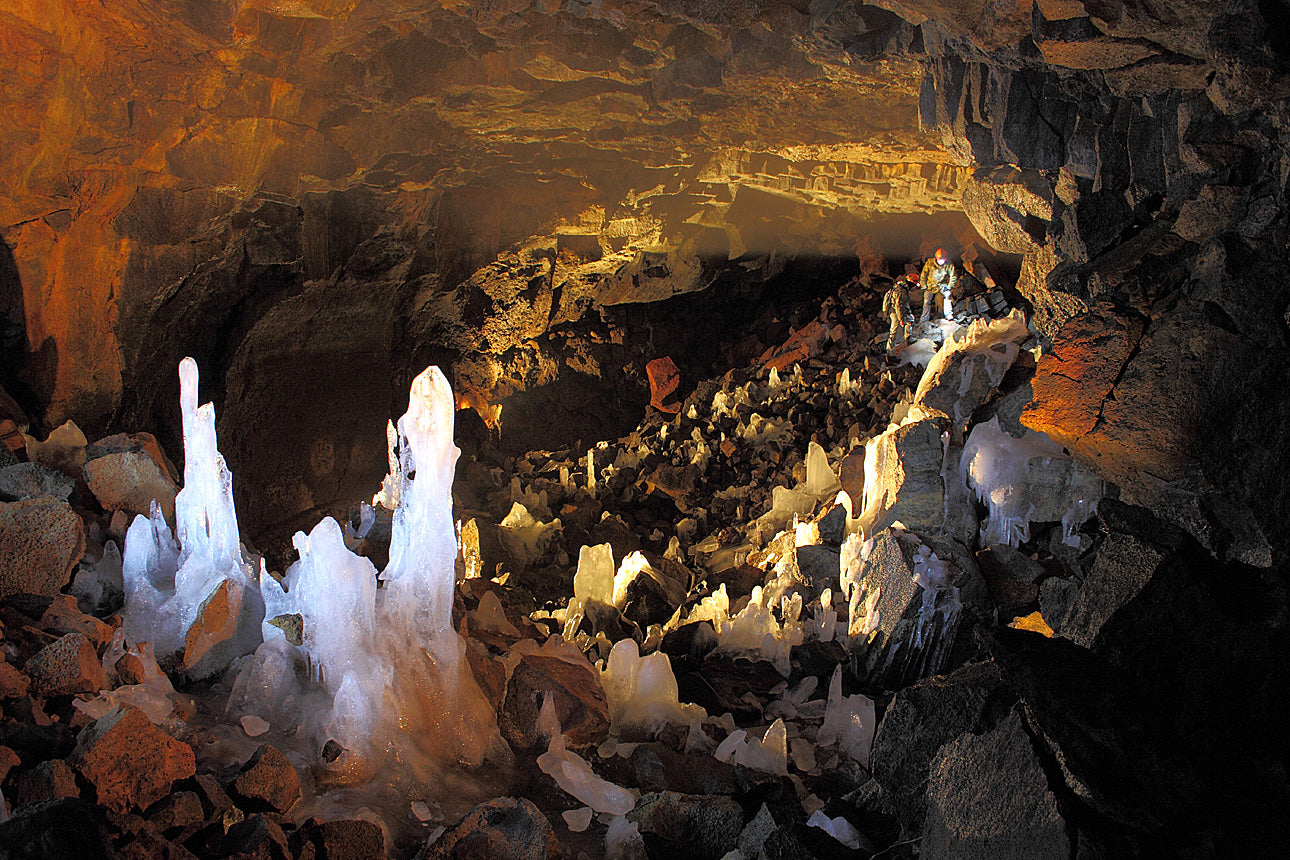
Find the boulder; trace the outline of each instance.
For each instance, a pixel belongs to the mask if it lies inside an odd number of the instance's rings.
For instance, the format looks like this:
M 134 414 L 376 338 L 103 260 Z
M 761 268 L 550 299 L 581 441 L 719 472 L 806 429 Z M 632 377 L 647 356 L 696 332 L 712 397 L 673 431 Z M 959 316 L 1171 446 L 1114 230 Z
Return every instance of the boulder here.
M 254 860 L 292 860 L 293 856 L 287 836 L 280 824 L 265 814 L 254 814 L 229 826 L 221 845 L 221 854 Z
M 68 762 L 96 788 L 98 803 L 113 811 L 125 813 L 132 808 L 145 809 L 168 794 L 174 781 L 193 776 L 196 768 L 193 750 L 155 725 L 140 711 L 128 706 L 117 706 L 82 730 Z
M 979 168 L 965 184 L 963 192 L 963 208 L 977 231 L 991 247 L 1006 253 L 1028 254 L 1044 243 L 1048 224 L 1053 216 L 1053 191 L 1050 183 L 1038 170 L 1022 170 L 1004 165 L 993 168 Z
M 257 590 L 236 579 L 225 579 L 205 598 L 186 634 L 181 667 L 191 677 L 197 679 L 205 678 L 225 669 L 234 658 L 253 651 L 260 641 L 260 625 L 264 615 L 264 603 Z
M 537 719 L 545 695 L 552 696 L 561 727 L 570 746 L 577 747 L 597 743 L 605 738 L 609 729 L 608 705 L 597 671 L 574 646 L 557 647 L 548 643 L 544 648 L 517 652 L 519 656 L 506 687 L 506 695 L 497 721 L 504 739 L 517 751 L 534 749 L 540 742 L 537 733 Z
M 680 411 L 681 405 L 676 395 L 680 380 L 679 370 L 671 358 L 666 356 L 651 360 L 646 365 L 646 372 L 650 386 L 650 405 L 664 413 L 674 414 Z
M 980 735 L 966 734 L 943 745 L 931 765 L 926 798 L 926 815 L 919 856 L 935 860 L 1064 860 L 1072 855 L 1072 845 L 1047 777 L 1017 711 L 1013 710 L 992 730 Z
M 84 633 L 74 632 L 65 635 L 33 655 L 26 664 L 26 673 L 30 678 L 33 692 L 45 696 L 67 695 L 77 693 L 96 693 L 106 685 L 105 674 L 94 644 Z
M 944 417 L 961 430 L 980 406 L 997 391 L 1006 373 L 1018 356 L 1021 344 L 1032 336 L 1020 312 L 1014 311 L 1007 316 L 997 320 L 981 319 L 974 321 L 962 338 L 946 344 L 930 361 L 915 392 L 915 404 L 928 414 Z
M 380 827 L 369 821 L 357 819 L 345 819 L 330 821 L 308 819 L 293 835 L 293 844 L 300 845 L 296 853 L 297 860 L 385 860 L 386 855 L 384 835 Z
M 65 501 L 46 497 L 9 503 L 0 503 L 0 599 L 16 593 L 55 595 L 68 583 L 75 568 L 84 553 L 85 537 L 82 520 Z
M 202 823 L 207 817 L 200 797 L 195 791 L 179 790 L 167 795 L 148 809 L 145 814 L 146 819 L 161 831 L 181 830 Z
M 693 795 L 665 791 L 644 795 L 627 817 L 629 821 L 637 823 L 650 857 L 687 856 L 716 860 L 726 855 L 737 842 L 744 825 L 743 809 L 733 798 L 716 795 Z
M 948 675 L 931 677 L 899 690 L 891 701 L 878 727 L 871 757 L 871 771 L 890 799 L 889 806 L 908 839 L 922 832 L 926 800 L 926 789 L 932 763 L 944 745 L 970 732 L 978 732 L 989 712 L 989 706 L 1001 686 L 999 668 L 990 661 L 963 667 Z
M 87 461 L 84 468 L 85 480 L 91 491 L 102 507 L 109 512 L 123 510 L 130 514 L 148 516 L 152 502 L 156 501 L 168 521 L 173 522 L 175 501 L 179 488 L 152 456 L 141 451 L 124 451 L 117 453 L 110 453 Z
M 27 804 L 66 798 L 79 798 L 81 793 L 72 768 L 62 759 L 51 759 L 40 763 L 20 775 L 15 782 L 13 793 L 6 798 L 16 807 Z
M 27 499 L 50 498 L 69 502 L 76 485 L 74 480 L 61 472 L 38 463 L 29 463 L 11 465 L 0 470 L 0 501 L 19 501 Z
M 299 776 L 294 766 L 280 750 L 265 743 L 259 747 L 229 786 L 230 792 L 241 801 L 248 810 L 270 810 L 283 813 L 290 809 L 301 796 Z
M 921 533 L 933 533 L 941 530 L 945 517 L 942 472 L 945 446 L 942 437 L 944 430 L 941 422 L 935 419 L 925 419 L 900 426 L 886 432 L 867 443 L 866 457 L 874 457 L 873 486 L 866 482 L 866 493 L 869 503 L 863 514 L 874 532 L 898 522 L 909 530 Z
M 511 860 L 551 860 L 561 855 L 559 843 L 550 822 L 532 802 L 523 798 L 499 797 L 478 805 L 456 825 L 418 853 L 417 860 L 485 860 L 489 858 L 507 858 Z

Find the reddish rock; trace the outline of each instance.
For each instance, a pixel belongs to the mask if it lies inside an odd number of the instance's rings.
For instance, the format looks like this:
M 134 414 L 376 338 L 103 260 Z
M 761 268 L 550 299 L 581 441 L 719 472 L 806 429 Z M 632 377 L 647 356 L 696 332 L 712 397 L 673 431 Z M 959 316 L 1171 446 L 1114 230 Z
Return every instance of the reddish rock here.
M 679 412 L 681 404 L 675 397 L 680 382 L 679 371 L 672 359 L 666 356 L 650 361 L 645 367 L 650 386 L 651 396 L 650 405 L 664 412 L 674 414 Z
M 21 761 L 17 754 L 7 746 L 0 745 L 0 783 L 3 783 L 10 770 L 20 765 Z
M 511 860 L 546 860 L 560 856 L 560 846 L 549 821 L 531 801 L 521 798 L 499 797 L 479 805 L 469 813 L 456 826 L 425 848 L 424 860 L 447 860 L 451 858 L 507 858 Z
M 281 826 L 267 815 L 256 814 L 230 826 L 222 843 L 221 854 L 237 857 L 241 860 L 292 860 L 293 855 L 290 849 L 287 837 Z
M 1069 447 L 1078 439 L 1093 430 L 1099 419 L 1103 403 L 1142 334 L 1142 324 L 1136 320 L 1118 316 L 1108 309 L 1101 308 L 1073 317 L 1064 324 L 1039 362 L 1032 384 L 1034 396 L 1022 413 L 1022 423 L 1029 428 L 1047 433 L 1056 441 Z
M 127 706 L 118 706 L 82 730 L 69 761 L 96 789 L 98 803 L 108 809 L 123 813 L 134 807 L 145 809 L 168 794 L 174 781 L 192 776 L 195 772 L 195 759 L 192 749 L 149 721 L 142 712 Z
M 148 514 L 155 499 L 168 520 L 173 521 L 175 500 L 179 488 L 165 473 L 163 467 L 149 455 L 140 451 L 125 451 L 105 455 L 88 461 L 84 467 L 85 480 L 100 505 L 107 511 L 123 510 L 131 514 Z
M 286 812 L 301 796 L 299 777 L 295 768 L 282 752 L 270 745 L 261 745 L 230 786 L 231 793 L 244 801 L 247 809 Z
M 581 746 L 599 742 L 607 735 L 609 724 L 608 706 L 598 672 L 576 649 L 564 648 L 557 651 L 545 647 L 541 652 L 523 654 L 512 673 L 507 686 L 505 701 L 498 718 L 498 724 L 504 738 L 514 750 L 531 750 L 538 744 L 536 725 L 543 698 L 549 693 L 553 698 L 557 715 L 570 746 Z
M 106 685 L 105 675 L 93 642 L 81 632 L 67 634 L 39 651 L 28 661 L 25 668 L 31 682 L 33 692 L 46 696 L 65 695 L 85 692 L 96 693 Z
M 201 800 L 197 793 L 192 791 L 177 791 L 163 798 L 146 811 L 146 819 L 163 831 L 178 828 L 184 828 L 201 823 L 206 819 Z
M 60 759 L 52 759 L 38 763 L 34 768 L 23 773 L 15 780 L 14 791 L 9 799 L 14 807 L 41 801 L 80 797 L 80 792 L 73 770 L 66 762 Z
M 59 635 L 75 632 L 83 633 L 98 647 L 105 645 L 113 637 L 113 628 L 107 624 L 92 616 L 83 613 L 78 609 L 76 598 L 70 595 L 59 595 L 53 601 L 40 619 L 39 626 L 45 631 Z
M 864 446 L 855 446 L 843 457 L 839 465 L 839 476 L 842 490 L 846 492 L 851 500 L 853 513 L 858 514 L 863 504 L 865 450 Z
M 814 320 L 790 335 L 783 345 L 767 350 L 758 360 L 763 366 L 783 372 L 822 353 L 825 345 L 836 334 L 841 335 L 840 327 L 831 328 L 819 320 Z
M 330 821 L 311 819 L 303 824 L 295 837 L 300 846 L 297 853 L 298 860 L 382 860 L 386 857 L 384 835 L 377 825 L 369 821 L 353 819 Z
M 13 420 L 7 418 L 0 421 L 0 444 L 12 453 L 18 460 L 25 460 L 26 456 L 25 447 L 25 439 Z
M 0 659 L 0 699 L 18 698 L 26 695 L 30 685 L 30 680 L 26 675 L 11 664 Z
M 0 504 L 0 599 L 15 593 L 55 595 L 68 583 L 75 568 L 84 553 L 85 539 L 83 521 L 64 500 L 42 498 Z

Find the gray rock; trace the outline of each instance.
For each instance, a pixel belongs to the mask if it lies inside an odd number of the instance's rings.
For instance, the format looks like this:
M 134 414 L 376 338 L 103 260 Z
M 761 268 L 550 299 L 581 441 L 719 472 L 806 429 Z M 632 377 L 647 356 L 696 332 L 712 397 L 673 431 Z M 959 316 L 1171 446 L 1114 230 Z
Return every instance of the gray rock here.
M 904 425 L 880 437 L 873 454 L 877 459 L 877 489 L 866 512 L 875 514 L 874 529 L 878 530 L 899 521 L 909 530 L 921 533 L 940 532 L 944 519 L 944 488 L 941 474 L 944 454 L 941 423 L 933 418 Z
M 964 667 L 948 675 L 929 678 L 898 691 L 885 713 L 876 733 L 871 761 L 872 772 L 887 797 L 884 802 L 899 821 L 906 839 L 921 834 L 925 809 L 925 796 L 931 764 L 944 744 L 978 728 L 986 714 L 991 699 L 997 695 L 1001 685 L 998 667 L 992 661 Z
M 1066 860 L 1071 856 L 1072 846 L 1048 780 L 1016 709 L 990 731 L 981 735 L 966 734 L 942 747 L 932 764 L 928 785 L 926 817 L 919 856 L 933 860 Z
M 840 551 L 831 547 L 819 545 L 796 546 L 796 557 L 797 565 L 803 580 L 810 585 L 812 595 L 817 597 L 826 588 L 837 590 L 839 582 L 840 562 Z
M 671 857 L 683 855 L 715 860 L 725 855 L 737 842 L 744 825 L 742 808 L 733 798 L 716 795 L 693 795 L 664 791 L 643 796 L 627 817 L 638 825 L 650 857 Z
M 499 797 L 478 805 L 454 827 L 434 842 L 424 846 L 417 855 L 417 860 L 443 860 L 463 858 L 512 858 L 516 860 L 546 860 L 560 856 L 560 847 L 550 823 L 532 802 L 523 798 Z
M 1133 535 L 1109 534 L 1098 551 L 1090 571 L 1071 601 L 1066 613 L 1059 621 L 1061 635 L 1085 647 L 1093 646 L 1103 626 L 1120 608 L 1130 602 L 1149 582 L 1165 555 L 1158 548 Z
M 83 800 L 69 798 L 34 803 L 17 810 L 11 819 L 0 824 L 0 857 L 15 860 L 105 860 L 118 856 L 109 846 L 106 817 L 102 808 Z
M 0 501 L 14 501 L 47 497 L 68 501 L 75 489 L 75 481 L 63 473 L 38 463 L 27 462 L 9 466 L 0 470 Z

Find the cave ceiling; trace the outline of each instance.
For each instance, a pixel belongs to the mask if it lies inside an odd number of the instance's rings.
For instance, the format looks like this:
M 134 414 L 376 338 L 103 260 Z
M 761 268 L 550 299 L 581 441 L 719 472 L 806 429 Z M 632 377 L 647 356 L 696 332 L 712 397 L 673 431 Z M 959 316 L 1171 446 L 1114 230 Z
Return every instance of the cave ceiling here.
M 1041 366 L 1027 419 L 1142 496 L 1186 489 L 1183 519 L 1236 518 L 1257 498 L 1269 498 L 1263 529 L 1290 503 L 1271 475 L 1288 432 L 1284 397 L 1287 293 L 1286 206 L 1289 73 L 1283 47 L 1271 36 L 1290 21 L 1282 0 L 1161 3 L 1113 0 L 797 0 L 793 2 L 284 0 L 0 3 L 0 236 L 0 303 L 23 341 L 5 385 L 26 391 L 49 428 L 71 416 L 90 430 L 150 428 L 174 439 L 177 360 L 193 354 L 224 425 L 242 429 L 225 447 L 264 508 L 311 517 L 383 469 L 384 423 L 412 375 L 431 360 L 453 366 L 459 396 L 486 412 L 497 398 L 552 381 L 564 370 L 613 372 L 613 350 L 573 356 L 551 344 L 559 327 L 599 319 L 591 310 L 664 299 L 708 288 L 723 265 L 770 277 L 789 259 L 853 257 L 862 235 L 896 257 L 925 251 L 910 224 L 934 224 L 960 246 L 978 240 L 1021 261 L 1018 285 L 1053 361 Z M 291 445 L 294 453 L 263 462 L 267 438 Z

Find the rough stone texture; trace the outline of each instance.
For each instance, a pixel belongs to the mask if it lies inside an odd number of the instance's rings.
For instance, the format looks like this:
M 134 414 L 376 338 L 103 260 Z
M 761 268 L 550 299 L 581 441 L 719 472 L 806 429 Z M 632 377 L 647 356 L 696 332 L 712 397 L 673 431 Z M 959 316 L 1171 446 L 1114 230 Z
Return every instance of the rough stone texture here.
M 909 839 L 922 832 L 929 768 L 943 745 L 969 732 L 977 731 L 999 686 L 999 670 L 993 663 L 987 662 L 964 667 L 948 675 L 929 678 L 900 690 L 887 709 L 876 733 L 871 761 L 873 774 L 891 798 L 891 808 Z
M 75 488 L 75 481 L 61 472 L 37 463 L 19 463 L 0 470 L 0 501 L 16 501 L 46 497 L 68 502 Z
M 548 860 L 560 856 L 560 847 L 552 826 L 532 802 L 523 798 L 499 797 L 481 804 L 469 813 L 455 826 L 433 843 L 426 846 L 418 856 L 420 860 L 482 860 L 504 857 L 516 860 Z
M 993 168 L 981 168 L 964 187 L 963 207 L 977 231 L 993 248 L 1009 253 L 1024 254 L 1033 252 L 1044 241 L 1048 223 L 1053 215 L 1053 193 L 1050 183 L 1035 170 L 1020 171 L 1007 165 Z
M 1013 711 L 992 730 L 982 735 L 967 734 L 944 745 L 932 763 L 928 785 L 926 818 L 919 855 L 933 860 L 946 860 L 950 858 L 1038 860 L 1064 860 L 1071 855 L 1072 846 L 1056 801 L 1017 711 Z
M 64 500 L 45 498 L 0 504 L 0 598 L 19 593 L 55 595 L 67 584 L 84 551 L 85 542 L 84 527 L 81 519 Z
M 192 624 L 186 633 L 181 667 L 192 677 L 200 679 L 222 670 L 236 657 L 253 650 L 260 640 L 260 626 L 264 613 L 263 602 L 257 591 L 232 578 L 220 583 L 203 601 Z
M 536 724 L 544 695 L 552 694 L 562 730 L 573 747 L 597 743 L 606 737 L 609 727 L 608 707 L 597 671 L 585 658 L 578 660 L 539 653 L 524 654 L 513 671 L 507 684 L 505 700 L 498 717 L 499 728 L 505 740 L 517 751 L 533 749 L 537 744 Z
M 47 696 L 64 695 L 87 692 L 96 693 L 106 685 L 104 671 L 93 642 L 83 633 L 73 632 L 65 635 L 39 651 L 28 660 L 25 669 L 31 680 L 33 692 Z
M 301 847 L 296 853 L 298 860 L 385 860 L 386 854 L 384 836 L 380 827 L 369 821 L 354 819 L 327 821 L 311 819 L 303 824 L 293 836 L 293 842 L 298 842 Z
M 647 852 L 652 856 L 677 856 L 681 854 L 713 860 L 724 856 L 737 842 L 744 825 L 744 816 L 739 803 L 729 797 L 680 794 L 666 791 L 643 796 L 628 816 L 628 820 L 637 823 L 644 838 Z
M 80 798 L 80 790 L 71 767 L 61 759 L 51 759 L 38 764 L 33 768 L 21 774 L 15 783 L 13 792 L 5 798 L 15 807 L 26 804 L 65 798 Z
M 27 675 L 11 664 L 4 660 L 0 660 L 0 699 L 13 698 L 19 698 L 26 695 L 30 685 L 30 680 Z
M 26 860 L 66 860 L 71 857 L 80 860 L 107 860 L 116 856 L 110 847 L 107 822 L 102 808 L 83 800 L 69 798 L 32 804 L 20 810 L 8 821 L 0 824 L 0 852 L 7 858 Z
M 151 504 L 155 499 L 169 522 L 173 521 L 175 497 L 179 489 L 154 458 L 144 452 L 126 451 L 107 454 L 87 461 L 84 470 L 87 484 L 101 506 L 108 511 L 123 510 L 131 514 L 148 515 Z
M 271 810 L 285 813 L 301 796 L 299 776 L 294 766 L 281 751 L 271 745 L 265 744 L 260 746 L 229 786 L 231 792 L 245 802 L 253 810 Z
M 670 357 L 661 357 L 651 361 L 645 366 L 650 385 L 650 405 L 659 410 L 672 414 L 679 412 L 681 404 L 675 396 L 680 382 L 679 371 Z
M 882 436 L 873 455 L 877 458 L 880 494 L 876 500 L 870 499 L 870 505 L 877 504 L 881 513 L 875 523 L 875 530 L 897 522 L 917 533 L 936 533 L 942 529 L 945 516 L 943 482 L 941 476 L 944 454 L 941 423 L 933 418 L 907 424 Z
M 68 762 L 96 788 L 98 804 L 118 812 L 126 812 L 131 808 L 145 809 L 169 793 L 173 781 L 192 776 L 195 772 L 195 758 L 192 749 L 150 722 L 142 712 L 126 706 L 118 706 L 82 730 Z

